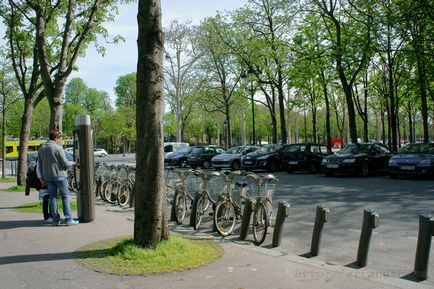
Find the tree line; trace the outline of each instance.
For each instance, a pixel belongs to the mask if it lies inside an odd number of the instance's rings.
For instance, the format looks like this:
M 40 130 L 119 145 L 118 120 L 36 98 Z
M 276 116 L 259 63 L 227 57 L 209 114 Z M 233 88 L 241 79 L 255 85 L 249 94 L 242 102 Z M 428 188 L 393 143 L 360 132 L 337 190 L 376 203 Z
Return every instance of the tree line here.
M 162 156 L 161 147 L 163 111 L 170 111 L 165 120 L 167 134 L 171 128 L 176 139 L 200 142 L 222 142 L 229 148 L 233 142 L 261 142 L 265 131 L 272 143 L 305 140 L 328 142 L 329 149 L 331 137 L 338 135 L 347 141 L 379 139 L 396 151 L 402 139 L 429 141 L 433 133 L 433 56 L 432 34 L 433 28 L 432 1 L 424 0 L 407 1 L 401 0 L 304 0 L 249 0 L 247 5 L 233 12 L 218 13 L 215 17 L 205 18 L 199 26 L 173 21 L 162 34 L 160 1 L 139 1 L 138 25 L 139 30 L 137 75 L 125 75 L 118 79 L 116 109 L 110 106 L 105 93 L 86 87 L 82 79 L 68 80 L 74 70 L 77 59 L 92 42 L 103 52 L 97 41 L 98 36 L 108 37 L 102 21 L 114 20 L 117 2 L 96 0 L 78 3 L 74 1 L 31 1 L 11 0 L 0 2 L 0 15 L 6 27 L 5 59 L 2 63 L 1 86 L 3 132 L 13 130 L 5 115 L 21 107 L 18 184 L 24 181 L 27 144 L 32 128 L 44 124 L 49 115 L 49 128 L 71 129 L 73 115 L 82 111 L 93 115 L 97 141 L 114 137 L 108 131 L 115 130 L 122 137 L 125 149 L 129 140 L 136 140 L 139 169 L 137 176 L 137 204 L 142 211 L 136 209 L 135 240 L 144 246 L 153 247 L 158 240 L 167 238 L 167 216 L 163 207 Z M 49 111 L 41 114 L 41 121 L 35 121 L 34 112 L 39 104 Z M 147 173 L 147 168 L 157 165 L 157 170 Z M 143 226 L 150 219 L 156 221 L 150 226 Z M 150 151 L 155 152 L 150 159 L 144 156 Z M 168 107 L 163 110 L 163 93 Z M 148 192 L 139 191 L 147 186 Z M 117 140 L 111 139 L 113 147 Z M 163 34 L 166 42 L 163 48 Z

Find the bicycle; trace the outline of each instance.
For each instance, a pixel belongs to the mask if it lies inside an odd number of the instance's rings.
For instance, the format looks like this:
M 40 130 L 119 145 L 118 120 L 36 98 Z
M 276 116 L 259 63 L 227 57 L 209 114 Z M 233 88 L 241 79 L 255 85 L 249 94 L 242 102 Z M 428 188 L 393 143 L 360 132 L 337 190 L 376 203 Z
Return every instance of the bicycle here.
M 187 209 L 187 200 L 191 202 L 193 201 L 193 197 L 189 192 L 187 188 L 187 177 L 194 171 L 190 169 L 182 171 L 177 168 L 172 169 L 179 175 L 179 180 L 175 184 L 175 190 L 173 200 L 172 202 L 171 219 L 175 221 L 180 225 L 183 221 L 185 217 Z
M 210 185 L 211 185 L 210 180 L 215 177 L 221 175 L 217 172 L 205 173 L 202 169 L 198 168 L 194 172 L 195 175 L 201 178 L 202 183 L 194 199 L 191 212 L 190 221 L 190 225 L 197 231 L 201 223 L 202 219 L 209 207 L 211 202 L 214 208 L 217 201 L 212 195 Z
M 220 196 L 220 200 L 216 203 L 213 219 L 215 228 L 220 235 L 224 237 L 228 236 L 233 232 L 238 216 L 241 220 L 242 216 L 242 212 L 245 202 L 247 195 L 247 190 L 242 189 L 238 198 L 238 200 L 234 200 L 233 179 L 237 176 L 241 175 L 241 171 L 222 171 L 220 175 L 223 179 L 225 183 L 223 190 Z M 237 182 L 236 185 L 238 186 L 241 184 Z
M 117 202 L 120 207 L 122 207 L 126 206 L 129 202 L 132 194 L 133 194 L 133 190 L 135 179 L 135 168 L 126 165 L 122 167 L 124 168 L 126 172 L 126 176 L 123 177 L 120 182 L 121 182 L 120 189 L 119 187 L 117 198 Z
M 250 173 L 245 177 L 253 181 L 250 185 L 249 192 L 256 197 L 252 205 L 253 214 L 252 229 L 255 242 L 258 246 L 262 244 L 265 240 L 268 228 L 270 225 L 273 212 L 272 200 L 272 196 L 274 191 L 274 184 L 270 184 L 271 181 L 276 181 L 278 180 L 274 175 L 270 174 L 263 176 L 259 176 L 253 173 Z

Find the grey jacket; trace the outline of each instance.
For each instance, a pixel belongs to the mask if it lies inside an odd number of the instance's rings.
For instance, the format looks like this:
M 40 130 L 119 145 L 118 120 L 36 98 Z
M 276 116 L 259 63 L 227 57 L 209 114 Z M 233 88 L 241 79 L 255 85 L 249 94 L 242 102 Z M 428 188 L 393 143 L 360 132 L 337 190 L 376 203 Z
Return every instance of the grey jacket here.
M 65 156 L 65 153 L 62 147 L 55 142 L 49 139 L 39 150 L 38 155 L 38 163 L 39 163 L 43 178 L 54 177 L 67 177 L 67 169 L 71 166 L 75 164 L 75 162 L 68 161 Z

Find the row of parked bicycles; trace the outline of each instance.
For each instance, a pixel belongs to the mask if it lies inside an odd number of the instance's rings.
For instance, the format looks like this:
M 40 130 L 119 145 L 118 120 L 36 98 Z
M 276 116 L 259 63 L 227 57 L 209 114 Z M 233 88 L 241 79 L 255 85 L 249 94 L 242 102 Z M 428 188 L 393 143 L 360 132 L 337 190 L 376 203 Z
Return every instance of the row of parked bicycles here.
M 212 221 L 214 231 L 225 237 L 231 235 L 241 222 L 248 224 L 251 220 L 243 220 L 244 211 L 248 201 L 249 216 L 253 215 L 251 226 L 255 243 L 259 245 L 264 242 L 269 228 L 273 222 L 273 195 L 277 179 L 273 174 L 259 175 L 252 172 L 230 171 L 204 171 L 200 168 L 192 169 L 184 169 L 173 167 L 165 167 L 165 176 L 167 204 L 171 207 L 171 220 L 179 224 L 183 224 L 189 212 L 189 223 L 196 231 L 204 225 L 203 221 L 205 217 Z M 117 204 L 121 207 L 132 206 L 131 201 L 134 196 L 133 192 L 135 173 L 135 167 L 127 165 L 111 165 L 104 163 L 96 163 L 94 194 L 110 204 Z M 72 172 L 68 178 L 68 184 L 71 190 L 77 191 L 77 183 Z
M 264 242 L 268 228 L 272 225 L 273 211 L 273 194 L 277 178 L 271 174 L 261 176 L 251 172 L 232 171 L 206 172 L 199 168 L 184 170 L 177 168 L 167 168 L 165 175 L 167 190 L 173 192 L 171 200 L 171 220 L 179 224 L 183 223 L 186 216 L 187 210 L 191 210 L 189 224 L 197 231 L 202 225 L 202 221 L 205 216 L 212 217 L 213 229 L 224 237 L 231 235 L 240 221 L 247 223 L 251 220 L 243 220 L 245 207 L 248 201 L 252 204 L 250 210 L 253 215 L 252 228 L 255 243 L 259 245 Z

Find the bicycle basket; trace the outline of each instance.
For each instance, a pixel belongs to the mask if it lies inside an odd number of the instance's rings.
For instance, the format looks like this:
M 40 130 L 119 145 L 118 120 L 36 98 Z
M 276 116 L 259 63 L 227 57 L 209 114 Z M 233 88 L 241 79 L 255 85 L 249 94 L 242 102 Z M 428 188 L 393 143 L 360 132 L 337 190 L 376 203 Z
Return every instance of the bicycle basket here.
M 198 177 L 194 174 L 190 173 L 186 178 L 185 181 L 185 185 L 187 190 L 189 194 L 193 196 L 195 192 L 196 192 L 201 189 L 203 181 L 200 177 Z

